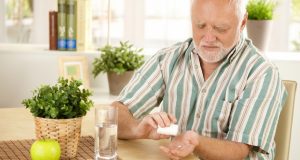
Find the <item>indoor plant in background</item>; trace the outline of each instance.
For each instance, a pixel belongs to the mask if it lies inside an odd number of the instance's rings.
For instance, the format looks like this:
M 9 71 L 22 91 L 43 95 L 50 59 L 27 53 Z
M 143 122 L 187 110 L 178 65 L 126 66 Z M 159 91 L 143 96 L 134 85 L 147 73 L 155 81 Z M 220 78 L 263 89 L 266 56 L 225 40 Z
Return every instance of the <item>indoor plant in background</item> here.
M 86 89 L 82 89 L 82 82 L 74 79 L 69 80 L 61 77 L 56 84 L 52 86 L 46 85 L 41 85 L 40 87 L 33 91 L 33 95 L 31 98 L 23 100 L 22 102 L 30 111 L 33 114 L 35 123 L 35 131 L 37 139 L 54 139 L 58 141 L 60 145 L 61 149 L 61 158 L 72 158 L 76 156 L 77 149 L 79 141 L 81 130 L 81 124 L 82 118 L 87 112 L 91 107 L 94 103 L 88 97 L 92 95 L 90 91 Z
M 99 57 L 94 59 L 93 66 L 93 73 L 94 77 L 98 76 L 100 73 L 104 73 L 107 72 L 109 87 L 110 94 L 117 95 L 118 95 L 125 85 L 128 83 L 132 76 L 135 70 L 141 66 L 144 62 L 144 56 L 138 54 L 143 50 L 141 49 L 134 49 L 132 44 L 131 43 L 130 45 L 128 41 L 124 42 L 120 42 L 120 46 L 115 47 L 110 45 L 107 45 L 100 49 L 101 53 Z
M 277 3 L 271 0 L 249 0 L 246 8 L 248 13 L 248 17 L 247 28 L 248 37 L 252 40 L 253 43 L 259 50 L 263 51 L 263 52 L 267 50 L 269 40 L 271 32 L 272 26 L 272 22 L 274 10 L 277 5 Z

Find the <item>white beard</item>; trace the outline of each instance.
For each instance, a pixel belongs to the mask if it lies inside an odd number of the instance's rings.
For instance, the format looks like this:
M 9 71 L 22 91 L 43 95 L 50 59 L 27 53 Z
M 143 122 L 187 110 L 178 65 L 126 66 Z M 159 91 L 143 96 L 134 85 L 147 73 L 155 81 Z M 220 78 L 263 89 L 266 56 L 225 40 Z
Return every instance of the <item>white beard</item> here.
M 217 46 L 221 48 L 219 51 L 212 51 L 214 52 L 205 51 L 201 50 L 201 46 L 204 44 L 200 42 L 200 44 L 199 45 L 195 45 L 195 41 L 193 41 L 196 53 L 200 56 L 202 60 L 208 63 L 215 63 L 219 62 L 225 58 L 228 54 L 230 50 L 231 50 L 233 46 L 228 48 L 222 47 L 224 46 L 220 43 L 218 43 L 214 46 Z

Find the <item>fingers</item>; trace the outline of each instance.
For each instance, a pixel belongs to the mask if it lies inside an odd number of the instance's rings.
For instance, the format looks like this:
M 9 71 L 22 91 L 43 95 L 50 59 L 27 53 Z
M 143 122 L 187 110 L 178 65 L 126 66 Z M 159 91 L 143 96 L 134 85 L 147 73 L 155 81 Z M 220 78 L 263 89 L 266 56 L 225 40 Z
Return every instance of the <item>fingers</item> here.
M 171 121 L 170 120 L 168 115 L 164 112 L 160 112 L 158 113 L 153 115 L 154 120 L 155 120 L 160 127 L 166 127 L 170 126 Z
M 164 152 L 170 159 L 174 160 L 178 160 L 181 158 L 173 154 L 172 153 L 170 149 L 164 146 L 160 146 L 160 150 Z
M 184 144 L 185 145 L 178 145 L 176 149 L 172 149 L 170 152 L 173 154 L 171 155 L 176 155 L 178 157 L 184 157 L 188 155 L 193 152 L 194 148 L 192 145 L 188 145 Z
M 150 135 L 151 139 L 157 140 L 162 139 L 167 139 L 171 137 L 168 135 L 158 134 L 155 132 L 154 132 Z
M 174 115 L 168 114 L 164 112 L 159 112 L 157 113 L 151 115 L 151 116 L 154 122 L 161 127 L 169 127 L 171 123 L 175 123 L 176 121 L 176 117 Z
M 151 127 L 156 128 L 157 128 L 157 124 L 152 117 L 153 116 L 147 116 L 145 119 L 146 123 L 148 123 Z
M 168 145 L 168 146 L 161 147 L 161 150 L 165 152 L 169 158 L 170 157 L 172 159 L 177 159 L 175 158 L 181 159 L 181 158 L 189 156 L 194 150 L 196 146 L 194 142 L 192 141 L 197 141 L 198 135 L 198 134 L 192 131 L 189 131 L 175 137 Z M 198 141 L 197 144 L 198 146 Z
M 166 139 L 170 138 L 170 135 L 159 134 L 159 139 Z
M 184 144 L 175 146 L 174 143 L 173 145 L 165 146 L 160 146 L 160 148 L 169 158 L 173 160 L 178 159 L 182 159 L 182 158 L 187 156 L 193 152 L 194 147 L 191 145 Z
M 136 130 L 138 130 L 135 132 L 139 135 L 137 136 L 140 137 L 154 139 L 166 139 L 170 137 L 170 135 L 166 135 L 157 133 L 157 130 L 158 126 L 163 127 L 161 128 L 168 127 L 173 123 L 177 121 L 176 120 L 175 116 L 168 114 L 164 112 L 159 112 L 157 113 L 156 113 L 148 115 L 142 119 L 139 124 Z
M 176 123 L 177 121 L 176 117 L 174 115 L 170 114 L 168 114 L 168 116 L 172 123 Z

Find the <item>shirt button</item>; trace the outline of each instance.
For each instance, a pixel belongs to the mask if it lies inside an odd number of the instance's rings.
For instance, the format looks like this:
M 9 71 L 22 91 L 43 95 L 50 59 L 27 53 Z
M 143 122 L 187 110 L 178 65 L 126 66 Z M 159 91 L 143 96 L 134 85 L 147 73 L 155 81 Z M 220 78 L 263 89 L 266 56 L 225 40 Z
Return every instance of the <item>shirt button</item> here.
M 200 113 L 197 113 L 196 116 L 198 118 L 200 118 Z
M 206 93 L 206 88 L 203 88 L 201 92 L 204 93 Z
M 198 65 L 197 65 L 194 66 L 196 70 L 198 67 Z

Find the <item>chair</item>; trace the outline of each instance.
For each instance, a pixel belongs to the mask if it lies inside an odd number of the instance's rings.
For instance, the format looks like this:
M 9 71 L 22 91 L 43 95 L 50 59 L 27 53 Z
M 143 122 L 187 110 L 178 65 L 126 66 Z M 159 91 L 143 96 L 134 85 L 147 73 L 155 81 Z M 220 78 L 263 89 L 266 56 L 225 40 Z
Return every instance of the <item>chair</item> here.
M 288 94 L 285 104 L 281 112 L 275 136 L 276 150 L 275 156 L 275 160 L 289 160 L 289 152 L 291 135 L 292 125 L 294 106 L 295 97 L 297 84 L 295 81 L 284 80 L 283 82 L 287 90 Z

